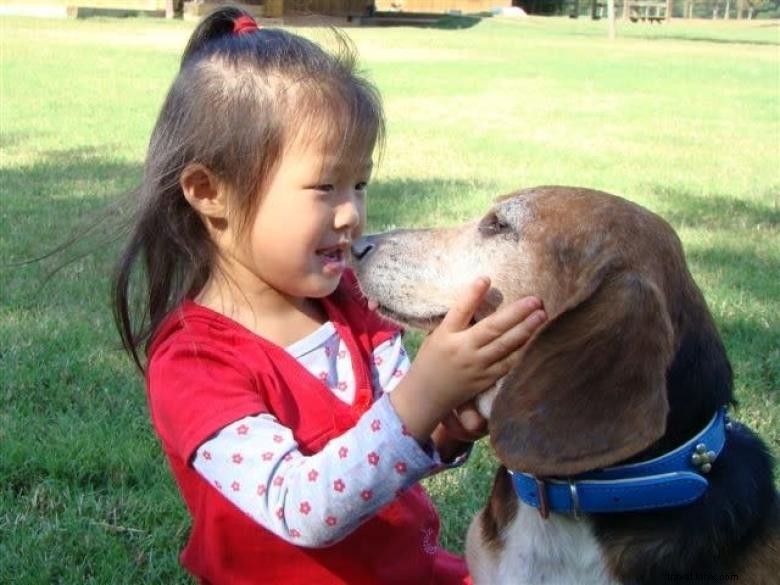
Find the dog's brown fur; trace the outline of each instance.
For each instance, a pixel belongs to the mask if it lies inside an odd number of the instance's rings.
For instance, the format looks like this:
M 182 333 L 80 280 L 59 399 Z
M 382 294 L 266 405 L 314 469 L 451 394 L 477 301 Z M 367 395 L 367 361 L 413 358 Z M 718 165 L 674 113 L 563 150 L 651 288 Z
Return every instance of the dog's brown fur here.
M 394 319 L 416 326 L 433 326 L 453 300 L 461 284 L 484 272 L 492 277 L 494 305 L 532 294 L 542 298 L 550 319 L 524 347 L 518 367 L 501 381 L 490 411 L 490 439 L 502 465 L 539 476 L 568 476 L 610 465 L 649 458 L 672 449 L 700 431 L 720 406 L 732 402 L 730 365 L 705 301 L 688 271 L 680 241 L 668 223 L 643 208 L 615 196 L 583 189 L 544 187 L 521 191 L 499 200 L 481 220 L 455 229 L 394 232 L 372 239 L 373 251 L 358 262 L 360 286 Z M 625 583 L 655 583 L 663 574 L 686 573 L 701 569 L 750 575 L 749 583 L 778 583 L 780 572 L 780 522 L 769 457 L 759 440 L 742 426 L 730 436 L 726 449 L 709 476 L 711 487 L 703 499 L 690 506 L 656 512 L 591 516 L 592 525 L 613 578 Z M 500 536 L 519 508 L 504 468 L 499 469 L 490 502 L 482 514 L 482 538 L 494 551 L 504 546 Z

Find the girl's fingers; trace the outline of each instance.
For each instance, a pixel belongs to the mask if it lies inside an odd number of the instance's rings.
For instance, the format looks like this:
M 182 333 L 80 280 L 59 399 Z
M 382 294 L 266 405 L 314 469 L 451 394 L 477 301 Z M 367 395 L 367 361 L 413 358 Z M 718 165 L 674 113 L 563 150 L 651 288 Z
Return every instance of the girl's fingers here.
M 524 345 L 537 329 L 547 318 L 546 313 L 540 309 L 533 311 L 517 325 L 513 327 L 500 336 L 495 338 L 491 341 L 483 346 L 480 351 L 485 360 L 491 363 L 505 359 L 507 356 L 511 357 L 514 352 Z
M 487 430 L 487 421 L 479 412 L 474 405 L 472 400 L 453 410 L 442 420 L 442 424 L 447 430 L 450 436 L 462 442 L 471 442 L 477 440 L 486 434 Z
M 477 408 L 474 399 L 470 401 L 454 410 L 459 423 L 463 430 L 471 437 L 480 437 L 485 434 L 487 427 L 487 420 L 481 414 Z
M 481 276 L 469 285 L 464 292 L 460 295 L 455 303 L 445 316 L 439 327 L 449 331 L 460 331 L 468 327 L 474 314 L 479 306 L 490 287 L 490 279 L 485 276 Z
M 542 303 L 537 297 L 526 297 L 498 310 L 472 327 L 471 332 L 477 347 L 484 347 L 499 339 L 530 316 L 536 309 L 541 309 Z

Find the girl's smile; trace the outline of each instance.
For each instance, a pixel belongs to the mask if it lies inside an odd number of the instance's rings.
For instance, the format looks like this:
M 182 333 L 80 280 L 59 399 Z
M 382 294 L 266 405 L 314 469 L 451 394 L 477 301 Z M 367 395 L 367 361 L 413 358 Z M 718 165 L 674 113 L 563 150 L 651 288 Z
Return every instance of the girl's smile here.
M 323 271 L 328 274 L 341 275 L 346 268 L 350 257 L 350 251 L 351 241 L 346 241 L 337 245 L 322 249 L 316 252 L 318 256 L 322 259 L 323 265 Z

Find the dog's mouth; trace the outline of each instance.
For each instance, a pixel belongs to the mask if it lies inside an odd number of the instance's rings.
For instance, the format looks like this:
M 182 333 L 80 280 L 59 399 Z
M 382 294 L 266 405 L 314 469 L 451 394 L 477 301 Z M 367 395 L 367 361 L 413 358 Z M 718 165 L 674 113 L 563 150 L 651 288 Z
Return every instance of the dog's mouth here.
M 416 329 L 429 332 L 436 328 L 441 322 L 445 315 L 444 313 L 427 315 L 419 315 L 415 316 L 390 308 L 375 301 L 369 301 L 369 308 L 376 311 L 385 318 L 404 327 Z
M 440 325 L 445 316 L 445 313 L 435 314 L 428 316 L 413 316 L 390 308 L 370 300 L 369 307 L 385 318 L 395 323 L 404 327 L 430 332 Z M 470 321 L 469 326 L 473 326 L 481 319 L 475 315 Z

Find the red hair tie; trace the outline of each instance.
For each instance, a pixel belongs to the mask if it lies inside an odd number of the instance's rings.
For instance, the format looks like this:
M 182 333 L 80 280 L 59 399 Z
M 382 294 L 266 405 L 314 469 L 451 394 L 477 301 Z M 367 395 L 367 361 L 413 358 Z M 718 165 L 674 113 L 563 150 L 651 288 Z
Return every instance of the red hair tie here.
M 243 15 L 234 20 L 233 34 L 239 35 L 256 31 L 259 28 L 255 20 L 251 16 Z

